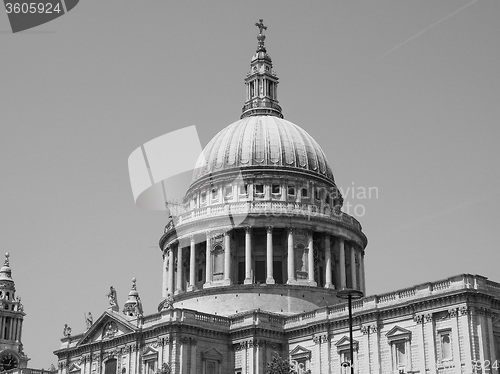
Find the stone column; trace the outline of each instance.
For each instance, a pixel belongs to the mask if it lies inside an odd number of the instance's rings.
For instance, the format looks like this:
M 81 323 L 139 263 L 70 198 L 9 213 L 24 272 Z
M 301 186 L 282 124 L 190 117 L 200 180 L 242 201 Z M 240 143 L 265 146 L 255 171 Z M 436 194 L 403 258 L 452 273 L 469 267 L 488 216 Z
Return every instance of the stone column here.
M 359 259 L 360 263 L 359 265 L 360 279 L 360 290 L 366 295 L 365 281 L 364 264 L 364 251 L 361 251 L 359 255 Z
M 166 248 L 163 252 L 163 260 L 162 287 L 162 297 L 164 300 L 167 296 L 168 280 L 168 270 L 167 272 L 168 264 L 168 251 Z
M 309 285 L 313 286 L 317 285 L 314 279 L 314 256 L 313 235 L 313 231 L 309 231 L 308 234 L 308 281 Z
M 17 341 L 19 342 L 21 338 L 22 321 L 21 319 L 18 320 L 17 333 Z
M 340 277 L 340 287 L 345 289 L 346 285 L 346 273 L 345 256 L 344 239 L 342 238 L 338 238 L 339 242 L 339 257 Z
M 355 247 L 352 243 L 350 246 L 350 251 L 351 259 L 350 263 L 351 271 L 351 281 L 352 287 L 350 288 L 357 289 L 357 285 L 356 268 L 356 252 Z
M 415 317 L 415 321 L 417 324 L 416 334 L 417 336 L 417 342 L 419 349 L 418 348 L 419 354 L 418 353 L 419 360 L 419 366 L 418 366 L 420 373 L 426 373 L 425 351 L 424 351 L 423 347 L 425 347 L 424 332 L 424 316 L 422 315 L 418 315 Z
M 251 227 L 246 226 L 248 227 L 245 227 L 245 277 L 244 284 L 251 284 L 253 283 L 252 274 L 252 260 L 251 256 L 252 248 L 251 231 Z
M 494 340 L 493 327 L 493 323 L 491 311 L 488 311 L 485 318 L 486 318 L 486 322 L 488 330 L 488 334 L 490 345 L 489 343 L 490 354 L 490 358 L 491 364 L 492 366 L 499 357 L 496 357 Z M 498 365 L 498 360 L 497 363 Z
M 330 239 L 330 235 L 326 234 L 324 238 L 325 250 L 325 288 L 332 288 L 332 265 L 331 256 Z
M 211 285 L 212 277 L 212 269 L 211 252 L 210 233 L 208 230 L 206 233 L 206 274 L 204 288 L 209 286 Z
M 188 349 L 190 344 L 189 339 L 190 338 L 185 337 L 181 337 L 183 338 L 178 339 L 177 343 L 179 348 L 180 348 L 179 357 L 179 374 L 188 374 L 187 369 L 187 364 L 189 358 L 190 360 L 190 357 L 188 357 Z M 161 369 L 161 365 L 157 365 L 160 367 Z
M 266 284 L 275 284 L 275 282 L 273 274 L 273 257 L 274 259 L 273 250 L 273 227 L 268 225 L 267 230 L 267 243 L 266 247 L 267 263 L 267 271 Z
M 195 374 L 197 373 L 197 369 L 196 365 L 197 361 L 197 342 L 195 339 L 191 339 L 191 352 L 190 359 L 191 363 L 190 368 L 190 374 Z
M 231 278 L 231 254 L 230 241 L 231 243 L 230 231 L 226 231 L 224 234 L 224 284 L 229 285 L 233 284 L 232 283 Z
M 188 289 L 190 291 L 194 290 L 195 286 L 196 268 L 196 264 L 195 243 L 195 239 L 193 234 L 190 238 L 190 277 Z
M 288 279 L 287 284 L 292 284 L 296 282 L 295 275 L 295 268 L 294 247 L 293 232 L 293 228 L 289 227 L 287 230 L 288 230 L 288 246 L 287 267 Z
M 174 293 L 174 255 L 171 245 L 168 249 L 168 279 L 167 296 L 169 293 L 172 297 Z
M 183 284 L 182 286 L 183 280 L 183 248 L 180 242 L 177 247 L 177 280 L 176 289 L 177 293 L 178 293 L 182 292 L 183 288 Z
M 472 361 L 473 357 L 472 352 L 472 346 L 470 330 L 470 310 L 465 306 L 460 309 L 460 323 L 462 328 L 462 332 L 464 341 L 465 361 L 465 373 L 472 373 L 473 368 L 472 365 Z
M 459 333 L 458 312 L 458 308 L 453 308 L 448 311 L 452 326 L 451 332 L 453 344 L 452 345 L 453 352 L 452 357 L 455 368 L 461 368 L 460 350 L 460 346 L 456 343 L 459 342 Z
M 489 358 L 488 346 L 487 341 L 487 333 L 485 324 L 485 320 L 484 311 L 477 307 L 475 307 L 474 310 L 478 323 L 477 328 L 477 334 L 479 342 L 479 357 L 482 364 Z
M 430 312 L 424 315 L 425 320 L 424 331 L 425 331 L 424 336 L 428 337 L 427 338 L 427 343 L 429 355 L 428 361 L 430 366 L 428 368 L 431 374 L 437 373 L 437 369 L 436 364 L 437 363 L 436 356 L 436 349 L 435 330 L 433 316 Z

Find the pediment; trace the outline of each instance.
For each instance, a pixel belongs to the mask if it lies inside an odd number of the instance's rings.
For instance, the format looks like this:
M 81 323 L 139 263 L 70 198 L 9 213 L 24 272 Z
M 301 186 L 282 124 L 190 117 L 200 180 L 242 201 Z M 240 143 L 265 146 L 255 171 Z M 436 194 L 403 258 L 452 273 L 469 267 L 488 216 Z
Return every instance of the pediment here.
M 79 366 L 74 363 L 72 363 L 68 369 L 69 374 L 70 373 L 73 373 L 81 371 L 81 368 Z
M 117 313 L 105 311 L 84 335 L 78 344 L 80 345 L 102 341 L 113 339 L 120 336 L 135 332 L 138 328 L 132 324 L 123 316 Z
M 223 356 L 221 352 L 214 348 L 212 348 L 202 353 L 203 360 L 204 359 L 215 360 L 219 362 L 222 362 Z
M 336 346 L 338 351 L 342 351 L 350 348 L 350 340 L 347 336 L 343 336 L 335 345 Z M 358 348 L 359 343 L 358 341 L 353 339 L 353 346 L 354 350 L 357 350 Z
M 411 338 L 411 331 L 408 330 L 398 326 L 394 326 L 386 335 L 386 336 L 389 341 L 402 340 L 410 340 Z
M 157 359 L 158 355 L 158 351 L 149 346 L 147 346 L 144 350 L 142 356 L 142 360 L 145 361 L 153 359 Z
M 299 345 L 289 352 L 290 357 L 295 360 L 299 359 L 304 358 L 310 359 L 311 355 L 311 351 Z

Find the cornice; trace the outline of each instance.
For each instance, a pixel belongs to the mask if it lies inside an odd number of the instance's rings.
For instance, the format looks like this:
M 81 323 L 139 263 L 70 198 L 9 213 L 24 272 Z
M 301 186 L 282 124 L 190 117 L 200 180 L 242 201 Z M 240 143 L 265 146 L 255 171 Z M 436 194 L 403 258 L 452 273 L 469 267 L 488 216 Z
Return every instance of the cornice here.
M 275 216 L 272 211 L 266 212 L 253 212 L 232 213 L 230 217 L 246 216 L 245 220 L 239 225 L 229 229 L 244 229 L 245 226 L 250 226 L 256 228 L 265 228 L 270 225 L 276 228 L 285 228 L 291 225 L 295 227 L 302 224 L 304 228 L 314 229 L 318 223 L 324 224 L 332 229 L 338 228 L 347 230 L 354 238 L 347 237 L 338 232 L 337 236 L 343 236 L 346 240 L 353 241 L 358 246 L 364 250 L 367 244 L 367 238 L 363 232 L 353 225 L 346 222 L 327 217 L 312 214 L 308 216 L 294 215 L 283 217 L 279 216 L 277 211 Z M 179 240 L 194 234 L 200 234 L 207 230 L 223 231 L 228 230 L 228 215 L 220 215 L 218 216 L 204 216 L 197 220 L 189 221 L 185 223 L 174 224 L 172 229 L 164 233 L 159 240 L 159 249 L 164 248 L 167 243 L 170 244 L 170 241 Z M 329 232 L 324 229 L 318 232 Z M 331 232 L 329 234 L 335 236 L 336 233 Z M 263 220 L 259 222 L 262 218 L 268 218 Z M 349 217 L 346 213 L 342 213 Z

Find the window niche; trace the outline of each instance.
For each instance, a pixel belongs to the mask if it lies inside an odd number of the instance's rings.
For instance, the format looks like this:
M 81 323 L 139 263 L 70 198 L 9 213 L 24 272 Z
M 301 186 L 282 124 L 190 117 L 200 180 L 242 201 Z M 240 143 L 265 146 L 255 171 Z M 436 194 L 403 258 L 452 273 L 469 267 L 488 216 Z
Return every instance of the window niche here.
M 143 373 L 146 374 L 155 374 L 158 368 L 158 351 L 157 351 L 150 347 L 147 347 L 143 352 L 142 357 L 142 361 L 144 370 Z
M 405 329 L 398 326 L 394 326 L 386 335 L 388 342 L 391 347 L 391 351 L 392 363 L 393 371 L 397 373 L 402 372 L 407 372 L 411 371 L 411 356 L 410 352 L 411 342 L 411 331 Z
M 248 184 L 240 184 L 238 188 L 239 189 L 239 193 L 240 197 L 248 197 Z
M 290 357 L 291 365 L 295 373 L 300 374 L 305 374 L 310 373 L 310 367 L 311 351 L 299 345 L 293 349 L 290 353 Z
M 340 363 L 352 363 L 354 365 L 355 371 L 358 361 L 358 352 L 359 342 L 353 339 L 353 351 L 354 357 L 351 361 L 350 353 L 350 341 L 348 337 L 344 336 L 334 345 L 337 347 L 337 351 L 340 357 Z
M 223 358 L 223 354 L 214 348 L 212 348 L 202 353 L 202 362 L 203 374 L 221 374 L 221 365 Z
M 217 202 L 219 199 L 219 189 L 215 187 L 211 189 L 211 199 L 213 202 Z
M 452 340 L 451 329 L 444 329 L 446 330 L 442 330 L 438 331 L 438 337 L 439 345 L 438 343 L 439 351 L 439 359 L 441 362 L 444 361 L 450 361 L 453 359 L 452 344 Z
M 259 197 L 264 197 L 264 185 L 262 184 L 255 184 L 254 187 L 254 196 Z
M 305 199 L 309 198 L 309 192 L 307 188 L 302 188 L 301 191 L 301 198 Z
M 233 186 L 231 185 L 226 185 L 224 191 L 224 196 L 225 200 L 231 200 L 233 197 Z
M 222 280 L 224 275 L 223 273 L 224 269 L 224 250 L 221 245 L 217 244 L 219 245 L 214 246 L 213 251 L 212 249 L 213 255 L 213 279 L 214 281 L 218 280 Z

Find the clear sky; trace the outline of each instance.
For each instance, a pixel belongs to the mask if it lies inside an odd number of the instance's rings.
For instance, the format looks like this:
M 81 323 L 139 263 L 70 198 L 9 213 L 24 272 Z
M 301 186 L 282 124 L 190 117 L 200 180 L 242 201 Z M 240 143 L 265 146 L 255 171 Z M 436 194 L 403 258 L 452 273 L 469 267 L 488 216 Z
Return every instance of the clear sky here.
M 17 290 L 25 306 L 23 341 L 31 366 L 46 368 L 57 360 L 52 351 L 59 348 L 65 322 L 77 333 L 85 329 L 84 313 L 91 311 L 95 321 L 109 306 L 105 296 L 111 284 L 115 287 L 122 307 L 134 276 L 147 314 L 155 312 L 161 297 L 162 257 L 157 244 L 167 220 L 164 213 L 141 210 L 133 204 L 126 159 L 141 144 L 173 130 L 196 124 L 203 146 L 222 128 L 238 119 L 245 98 L 243 81 L 257 45 L 255 23 L 261 17 L 268 26 L 266 45 L 280 79 L 278 97 L 285 117 L 310 133 L 322 146 L 353 215 L 360 220 L 369 242 L 366 252 L 367 294 L 382 293 L 462 273 L 480 274 L 500 282 L 497 236 L 500 206 L 499 142 L 500 106 L 500 2 L 495 0 L 385 1 L 240 1 L 194 2 L 111 0 L 86 0 L 57 20 L 19 34 L 11 34 L 6 14 L 0 15 L 1 77 L 0 100 L 0 251 L 11 253 L 11 265 Z M 370 198 L 355 195 L 369 187 L 378 189 Z

